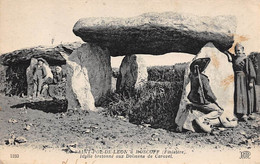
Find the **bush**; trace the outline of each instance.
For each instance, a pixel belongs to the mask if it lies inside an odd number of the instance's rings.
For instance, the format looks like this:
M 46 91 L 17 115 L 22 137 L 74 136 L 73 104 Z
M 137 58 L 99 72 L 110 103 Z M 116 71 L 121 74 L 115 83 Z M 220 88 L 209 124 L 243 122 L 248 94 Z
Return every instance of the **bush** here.
M 137 124 L 142 124 L 144 123 L 151 124 L 152 127 L 159 128 L 170 129 L 174 128 L 175 124 L 174 120 L 176 116 L 178 109 L 181 97 L 183 85 L 183 81 L 186 63 L 181 65 L 181 67 L 174 68 L 174 73 L 169 73 L 169 66 L 163 67 L 157 67 L 156 69 L 150 68 L 150 79 L 141 89 L 133 91 L 131 94 L 125 95 L 120 94 L 116 93 L 111 93 L 107 95 L 102 105 L 108 109 L 108 114 L 112 116 L 123 116 L 129 119 L 130 122 Z M 158 81 L 155 77 L 161 78 Z M 164 76 L 160 75 L 164 72 Z
M 173 81 L 174 73 L 174 66 L 152 66 L 154 67 L 149 67 L 147 68 L 148 76 L 148 81 L 162 81 L 160 82 L 167 81 Z
M 186 67 L 188 63 L 179 63 L 172 66 L 155 66 L 149 67 L 147 68 L 148 76 L 148 81 L 158 81 L 162 82 L 169 81 L 169 82 L 174 81 L 179 78 L 183 75 Z
M 174 128 L 174 121 L 178 108 L 182 92 L 182 88 L 183 82 L 154 82 L 150 81 L 145 84 L 141 89 L 134 91 L 135 93 L 131 94 L 131 96 L 114 93 L 110 93 L 108 100 L 106 104 L 106 108 L 108 108 L 108 113 L 113 116 L 123 116 L 130 119 L 129 121 L 136 124 L 140 124 L 144 123 L 151 124 L 152 127 L 158 127 L 168 129 Z

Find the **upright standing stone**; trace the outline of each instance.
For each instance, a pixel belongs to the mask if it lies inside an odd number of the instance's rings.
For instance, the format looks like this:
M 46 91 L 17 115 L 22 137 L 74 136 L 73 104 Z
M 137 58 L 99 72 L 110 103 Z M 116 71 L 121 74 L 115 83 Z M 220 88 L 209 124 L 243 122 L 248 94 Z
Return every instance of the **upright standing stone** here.
M 94 98 L 91 92 L 88 75 L 87 69 L 85 67 L 81 67 L 81 61 L 77 58 L 72 58 L 68 57 L 66 53 L 61 53 L 66 60 L 67 79 L 66 92 L 66 97 L 68 101 L 68 109 L 77 109 L 95 111 L 96 109 L 94 103 Z
M 33 95 L 34 82 L 33 80 L 34 70 L 36 66 L 38 61 L 37 60 L 36 58 L 31 58 L 30 66 L 26 69 L 27 85 L 27 95 L 28 97 L 32 97 Z
M 110 61 L 110 56 L 108 51 L 101 48 L 93 44 L 83 43 L 82 46 L 72 52 L 72 53 L 67 59 L 67 77 L 68 81 L 66 95 L 67 93 L 68 105 L 69 107 L 75 105 L 75 98 L 79 102 L 78 106 L 85 106 L 86 109 L 93 110 L 94 104 L 99 105 L 101 97 L 105 95 L 111 88 L 111 83 L 112 71 Z M 73 102 L 68 98 L 74 94 L 71 98 L 74 99 Z
M 84 43 L 81 47 L 71 54 L 70 58 L 73 58 L 77 56 L 80 60 L 81 62 L 81 66 L 86 68 L 88 72 L 89 81 L 91 89 L 91 91 L 94 97 L 96 105 L 100 105 L 100 101 L 102 96 L 106 95 L 111 89 L 111 85 L 112 71 L 109 51 L 106 48 L 105 50 L 100 47 L 93 44 Z
M 117 91 L 128 91 L 135 88 L 136 89 L 140 88 L 147 80 L 148 76 L 147 69 L 146 65 L 142 57 L 134 55 L 128 55 L 124 57 L 120 66 L 119 72 L 119 76 L 117 79 Z
M 5 65 L 0 64 L 0 93 L 3 93 L 4 94 L 7 87 L 6 84 L 7 86 L 6 77 L 6 71 L 8 66 L 3 66 Z
M 234 75 L 232 67 L 232 63 L 228 62 L 228 59 L 226 55 L 218 50 L 212 43 L 207 43 L 201 50 L 193 60 L 198 58 L 202 58 L 209 57 L 211 61 L 203 74 L 207 75 L 210 81 L 210 85 L 214 94 L 217 98 L 217 102 L 224 110 L 223 116 L 229 118 L 230 120 L 234 118 L 234 99 L 233 101 L 234 93 Z M 189 71 L 190 63 L 186 69 L 184 79 L 184 85 L 183 92 L 177 115 L 175 121 L 180 129 L 184 128 L 188 130 L 194 131 L 193 126 L 192 128 L 191 122 L 188 122 L 187 119 L 190 115 L 189 111 L 186 109 L 186 105 L 190 102 L 187 97 L 190 91 L 190 84 L 189 77 L 190 69 Z

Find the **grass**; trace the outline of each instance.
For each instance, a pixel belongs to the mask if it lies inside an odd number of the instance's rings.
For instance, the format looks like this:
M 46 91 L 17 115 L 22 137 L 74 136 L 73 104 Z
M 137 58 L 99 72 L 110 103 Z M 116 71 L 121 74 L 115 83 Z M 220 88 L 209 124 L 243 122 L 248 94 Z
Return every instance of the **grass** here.
M 104 100 L 103 105 L 105 107 L 108 109 L 108 114 L 112 116 L 123 116 L 129 119 L 130 122 L 137 124 L 149 124 L 153 127 L 158 128 L 171 129 L 175 127 L 174 119 L 175 119 L 180 101 L 182 92 L 185 67 L 187 63 L 179 64 L 176 66 L 164 66 L 148 67 L 148 82 L 139 89 L 127 94 L 123 94 L 112 92 L 108 94 Z

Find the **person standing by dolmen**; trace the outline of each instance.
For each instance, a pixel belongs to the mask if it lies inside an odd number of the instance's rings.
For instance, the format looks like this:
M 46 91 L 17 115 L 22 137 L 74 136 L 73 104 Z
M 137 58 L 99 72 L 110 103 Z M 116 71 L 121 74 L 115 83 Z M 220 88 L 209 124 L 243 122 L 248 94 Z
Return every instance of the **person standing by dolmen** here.
M 229 60 L 232 61 L 235 77 L 235 91 L 234 95 L 235 105 L 235 113 L 239 119 L 239 120 L 244 121 L 251 120 L 249 119 L 254 119 L 254 117 L 251 113 L 257 112 L 258 107 L 257 109 L 256 93 L 255 86 L 256 74 L 255 69 L 251 60 L 251 59 L 246 56 L 244 52 L 244 48 L 241 44 L 237 43 L 235 47 L 235 55 L 230 53 L 231 52 L 224 52 L 229 56 Z
M 34 93 L 33 98 L 38 97 L 42 97 L 44 92 L 48 89 L 48 84 L 52 83 L 53 77 L 53 76 L 50 69 L 48 64 L 47 61 L 42 58 L 38 58 L 38 63 L 35 69 L 33 80 L 34 80 Z
M 27 84 L 27 96 L 28 98 L 32 98 L 34 94 L 34 75 L 36 67 L 37 67 L 38 61 L 36 58 L 31 58 L 30 65 L 26 70 Z

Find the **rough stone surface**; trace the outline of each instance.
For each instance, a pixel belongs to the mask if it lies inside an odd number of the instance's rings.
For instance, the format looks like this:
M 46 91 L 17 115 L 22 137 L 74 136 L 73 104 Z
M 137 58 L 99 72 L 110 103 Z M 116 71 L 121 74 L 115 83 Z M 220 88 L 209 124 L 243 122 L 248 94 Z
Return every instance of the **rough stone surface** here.
M 49 93 L 52 98 L 56 99 L 61 100 L 66 98 L 66 84 L 65 82 L 63 83 L 49 85 Z
M 37 63 L 38 62 L 36 58 L 31 58 L 30 66 L 26 69 L 27 86 L 27 95 L 28 97 L 32 97 L 33 95 L 33 91 L 34 85 L 33 78 L 34 68 L 36 67 Z
M 9 53 L 3 54 L 0 57 L 0 64 L 6 65 L 25 64 L 28 66 L 29 66 L 32 57 L 33 58 L 39 58 L 39 57 L 43 58 L 51 65 L 58 65 L 65 64 L 65 59 L 61 56 L 60 52 L 67 52 L 68 54 L 72 53 L 72 51 L 81 46 L 81 43 L 77 42 L 75 42 L 73 43 L 61 44 L 57 46 L 53 46 L 49 47 L 45 46 L 41 46 L 23 49 L 14 51 Z
M 143 58 L 137 55 L 128 55 L 124 57 L 120 66 L 119 72 L 119 76 L 117 79 L 117 85 L 116 83 L 117 89 L 115 90 L 119 91 L 123 91 L 130 90 L 134 88 L 137 89 L 141 87 L 146 81 L 147 83 L 148 75 L 147 68 Z
M 4 66 L 0 64 L 0 93 L 5 93 L 7 84 L 6 75 L 6 71 L 8 67 L 6 66 Z
M 64 52 L 70 55 L 72 51 L 81 46 L 81 43 L 77 42 L 72 43 L 62 44 L 61 44 L 57 46 L 47 47 L 41 46 L 24 49 L 14 51 L 9 53 L 3 54 L 0 57 L 0 64 L 1 68 L 6 68 L 0 71 L 4 76 L 5 77 L 1 77 L 1 89 L 3 84 L 5 88 L 0 91 L 5 93 L 3 94 L 10 95 L 16 95 L 20 96 L 28 94 L 27 93 L 27 81 L 26 70 L 29 66 L 31 61 L 31 58 L 36 58 L 41 57 L 45 59 L 51 67 L 64 65 L 66 63 L 64 58 L 61 56 L 61 52 Z
M 76 103 L 68 99 L 77 99 L 80 106 L 89 106 L 89 104 L 93 104 L 99 105 L 101 97 L 106 95 L 107 92 L 110 91 L 111 87 L 112 69 L 111 70 L 110 56 L 108 51 L 104 50 L 97 46 L 91 44 L 85 43 L 79 48 L 73 51 L 73 53 L 68 57 L 67 62 L 67 77 L 68 81 L 67 86 L 67 98 L 69 102 L 69 107 Z M 94 110 L 93 109 L 92 105 L 86 109 Z M 94 100 L 91 100 L 93 96 Z
M 71 54 L 70 59 L 77 58 L 79 59 L 81 63 L 80 62 L 81 67 L 85 67 L 87 69 L 88 73 L 89 80 L 91 88 L 91 91 L 94 97 L 95 101 L 96 104 L 99 105 L 100 98 L 105 95 L 106 95 L 107 92 L 111 90 L 111 85 L 112 71 L 109 52 L 108 50 L 104 50 L 98 46 L 91 44 L 85 43 L 79 48 Z
M 223 116 L 230 119 L 230 120 L 234 118 L 234 102 L 233 98 L 234 94 L 234 75 L 232 67 L 232 63 L 228 62 L 228 59 L 226 55 L 222 53 L 217 49 L 215 47 L 212 43 L 207 43 L 201 50 L 193 60 L 199 58 L 210 57 L 211 61 L 206 69 L 204 73 L 207 75 L 210 81 L 210 85 L 214 94 L 217 98 L 218 103 L 224 110 Z M 190 72 L 189 68 L 190 64 L 186 68 L 184 79 L 184 85 L 182 97 L 180 103 L 178 112 L 175 121 L 179 128 L 183 128 L 194 131 L 192 125 L 188 122 L 186 122 L 186 118 L 191 114 L 186 108 L 186 105 L 190 102 L 187 97 L 190 91 L 190 82 L 188 77 Z
M 172 12 L 166 12 L 164 13 L 147 13 L 136 17 L 124 18 L 113 18 L 109 17 L 103 18 L 81 18 L 74 26 L 73 31 L 77 36 L 81 37 L 83 41 L 90 43 L 94 43 L 102 47 L 106 47 L 109 49 L 111 56 L 118 56 L 136 54 L 162 54 L 170 52 L 182 52 L 194 54 L 197 54 L 204 45 L 209 42 L 213 42 L 216 47 L 220 50 L 227 50 L 232 46 L 233 40 L 233 35 L 236 29 L 236 21 L 235 17 L 231 16 L 201 17 L 189 14 L 180 14 Z
M 68 101 L 68 109 L 77 109 L 94 111 L 96 109 L 94 105 L 94 98 L 91 92 L 91 90 L 89 82 L 88 73 L 86 68 L 81 66 L 81 62 L 79 58 L 69 58 L 66 53 L 61 53 L 62 55 L 66 60 L 67 79 L 66 92 L 66 97 Z

